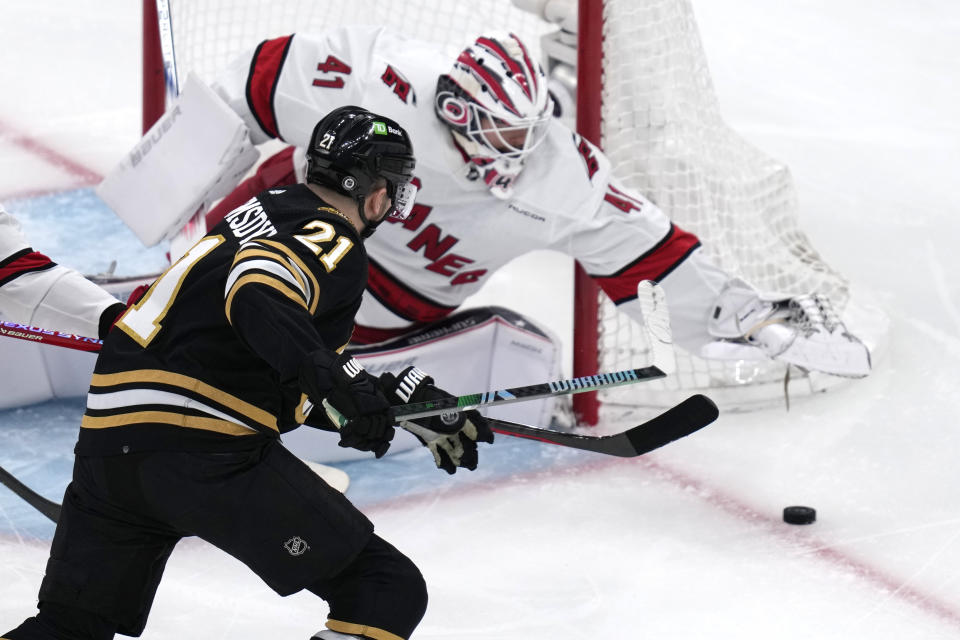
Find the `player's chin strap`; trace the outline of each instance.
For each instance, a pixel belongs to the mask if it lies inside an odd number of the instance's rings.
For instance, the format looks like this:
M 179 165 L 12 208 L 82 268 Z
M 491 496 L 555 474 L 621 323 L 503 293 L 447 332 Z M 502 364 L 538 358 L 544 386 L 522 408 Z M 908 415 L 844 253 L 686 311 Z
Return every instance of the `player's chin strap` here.
M 360 219 L 363 223 L 364 227 L 360 234 L 362 238 L 366 239 L 373 235 L 379 225 L 384 220 L 382 219 L 375 221 L 370 221 L 365 214 L 365 195 L 360 194 L 355 197 L 355 201 L 357 205 Z

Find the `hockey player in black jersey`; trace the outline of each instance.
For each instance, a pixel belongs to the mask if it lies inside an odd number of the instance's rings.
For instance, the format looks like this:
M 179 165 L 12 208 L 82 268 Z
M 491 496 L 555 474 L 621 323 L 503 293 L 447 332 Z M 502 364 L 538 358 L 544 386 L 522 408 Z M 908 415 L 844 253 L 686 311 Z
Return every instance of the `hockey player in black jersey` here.
M 119 321 L 97 360 L 77 445 L 73 480 L 67 488 L 39 598 L 39 613 L 2 637 L 7 640 L 68 639 L 99 640 L 142 632 L 167 559 L 181 537 L 198 536 L 241 560 L 281 596 L 308 589 L 329 603 L 329 619 L 316 639 L 362 638 L 396 640 L 408 638 L 426 610 L 426 589 L 420 572 L 410 560 L 373 532 L 373 523 L 281 445 L 280 435 L 302 424 L 339 431 L 340 444 L 383 456 L 394 433 L 393 403 L 428 400 L 445 394 L 416 368 L 376 379 L 341 351 L 353 331 L 353 319 L 366 284 L 367 260 L 363 242 L 387 216 L 407 216 L 416 193 L 412 178 L 415 161 L 408 135 L 396 122 L 356 107 L 341 107 L 318 122 L 310 142 L 307 183 L 265 191 L 233 211 L 163 274 Z M 492 442 L 492 433 L 477 412 L 467 412 L 451 423 L 436 418 L 409 425 L 446 471 L 477 467 L 477 441 Z

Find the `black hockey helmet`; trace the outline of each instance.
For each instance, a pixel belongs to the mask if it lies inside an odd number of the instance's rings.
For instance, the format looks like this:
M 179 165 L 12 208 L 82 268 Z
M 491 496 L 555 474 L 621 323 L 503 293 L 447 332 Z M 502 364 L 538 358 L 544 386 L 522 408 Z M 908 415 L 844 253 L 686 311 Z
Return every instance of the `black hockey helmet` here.
M 328 187 L 353 198 L 358 203 L 360 215 L 366 226 L 362 237 L 369 237 L 383 218 L 405 219 L 411 212 L 417 189 L 412 183 L 415 160 L 411 141 L 405 130 L 392 120 L 356 106 L 344 106 L 333 110 L 316 124 L 306 154 L 307 160 L 306 181 Z M 386 179 L 387 193 L 392 202 L 392 208 L 381 220 L 372 222 L 367 220 L 364 213 L 364 201 L 381 178 Z

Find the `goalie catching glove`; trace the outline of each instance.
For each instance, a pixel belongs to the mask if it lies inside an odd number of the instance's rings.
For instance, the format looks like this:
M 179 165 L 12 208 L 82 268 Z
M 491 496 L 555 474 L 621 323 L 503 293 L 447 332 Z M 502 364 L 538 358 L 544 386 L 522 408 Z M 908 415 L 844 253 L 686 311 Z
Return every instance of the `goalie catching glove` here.
M 826 298 L 816 294 L 791 297 L 765 298 L 742 280 L 734 279 L 725 288 L 719 296 L 709 323 L 710 334 L 723 339 L 705 346 L 701 356 L 730 359 L 757 359 L 765 356 L 792 364 L 806 370 L 812 370 L 847 377 L 864 377 L 871 371 L 870 352 L 860 340 L 849 332 Z
M 323 405 L 330 423 L 340 434 L 339 446 L 374 452 L 378 459 L 386 453 L 394 434 L 394 416 L 390 403 L 379 389 L 376 378 L 367 373 L 357 360 L 348 355 L 319 350 L 310 354 L 301 366 L 299 378 L 300 386 L 314 405 Z
M 458 467 L 475 470 L 478 462 L 477 441 L 493 443 L 493 434 L 483 417 L 475 410 L 444 413 L 438 416 L 401 422 L 400 426 L 416 436 L 433 454 L 437 467 L 452 475 Z M 434 386 L 432 378 L 416 367 L 409 366 L 398 377 L 386 372 L 380 378 L 380 385 L 390 402 L 395 405 L 431 401 L 454 396 Z

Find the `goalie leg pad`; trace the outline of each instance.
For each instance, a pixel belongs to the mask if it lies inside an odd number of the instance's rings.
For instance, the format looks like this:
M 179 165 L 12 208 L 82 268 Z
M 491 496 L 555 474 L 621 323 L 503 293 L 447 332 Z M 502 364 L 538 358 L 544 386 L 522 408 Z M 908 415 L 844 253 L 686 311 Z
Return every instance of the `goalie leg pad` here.
M 430 373 L 437 385 L 450 393 L 459 395 L 490 389 L 504 389 L 556 379 L 560 376 L 560 341 L 552 332 L 517 313 L 504 308 L 491 306 L 469 309 L 391 340 L 372 345 L 359 346 L 351 345 L 348 349 L 372 375 L 379 375 L 388 371 L 397 373 L 412 365 Z M 482 411 L 485 415 L 530 424 L 549 424 L 553 413 L 555 398 L 544 399 L 492 407 Z

